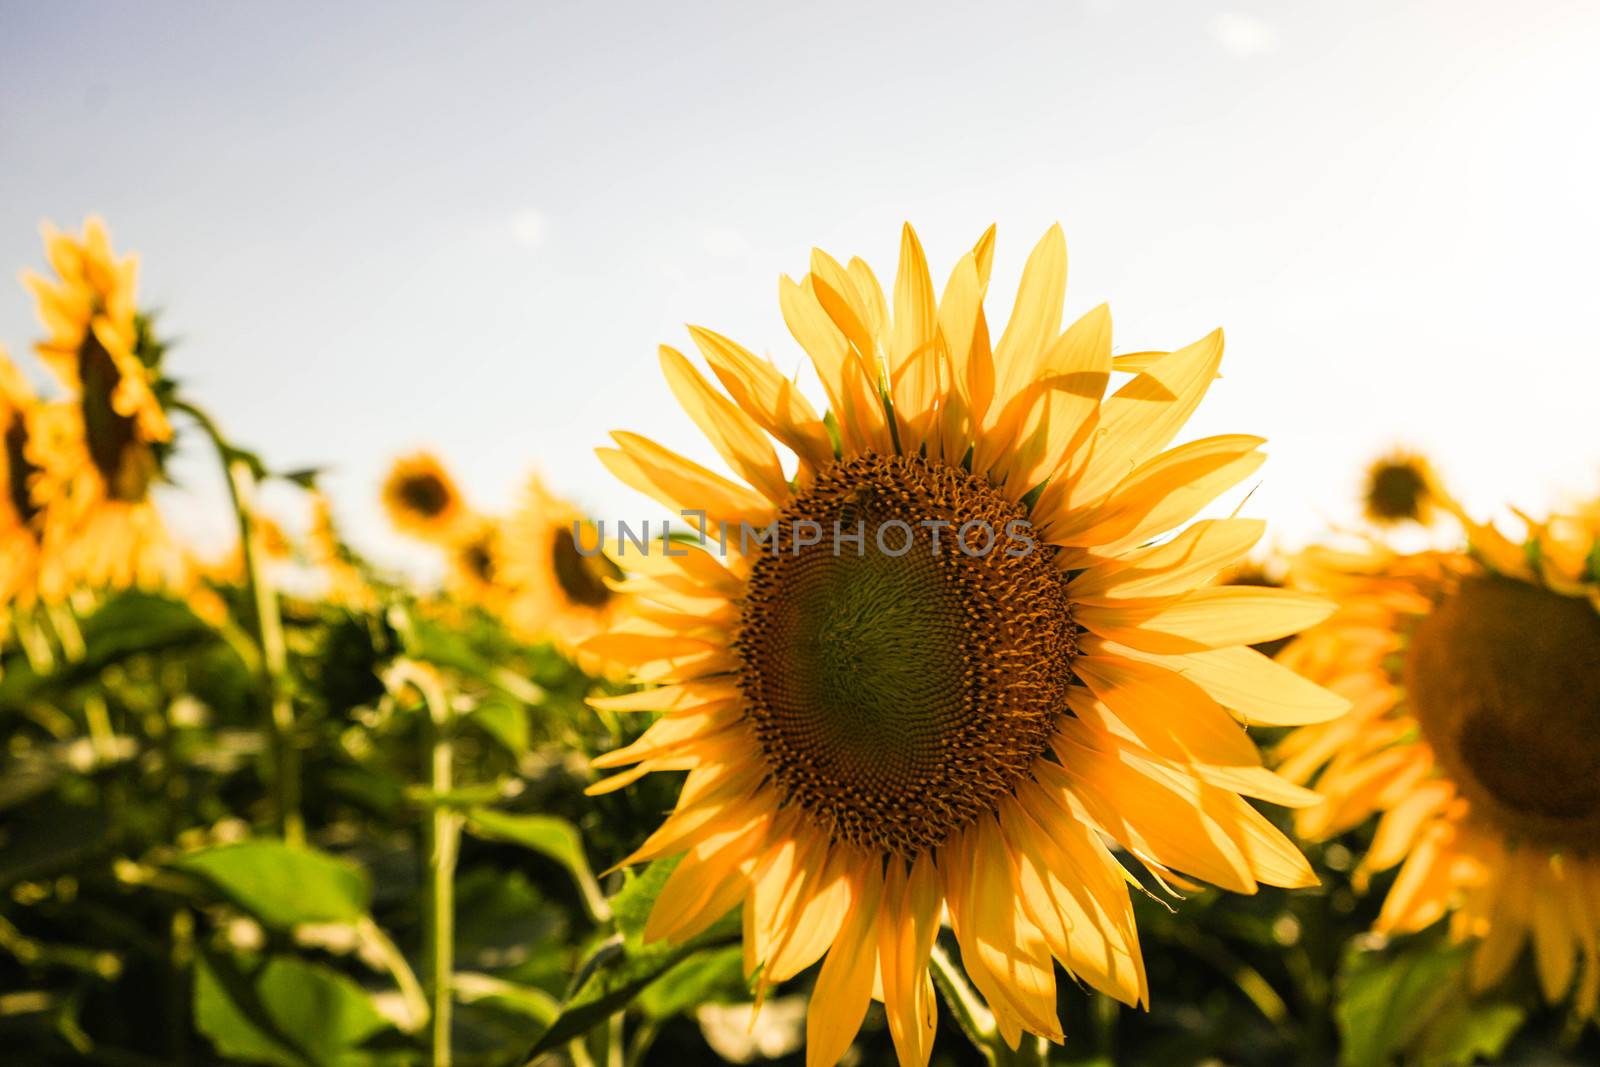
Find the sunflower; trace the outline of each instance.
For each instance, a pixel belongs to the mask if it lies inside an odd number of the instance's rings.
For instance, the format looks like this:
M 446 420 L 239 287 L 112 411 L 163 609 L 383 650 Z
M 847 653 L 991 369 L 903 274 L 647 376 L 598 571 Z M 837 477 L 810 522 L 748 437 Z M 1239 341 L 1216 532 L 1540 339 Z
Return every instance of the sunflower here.
M 503 614 L 511 594 L 505 575 L 503 537 L 499 521 L 480 516 L 463 525 L 455 541 L 447 548 L 447 583 L 454 595 L 464 602 L 477 605 L 494 614 Z
M 446 546 L 460 535 L 462 526 L 470 521 L 472 513 L 453 478 L 436 457 L 429 452 L 418 452 L 395 461 L 383 484 L 382 498 L 391 521 L 397 529 L 423 540 Z
M 1341 606 L 1332 618 L 1291 642 L 1280 661 L 1351 698 L 1354 711 L 1338 721 L 1300 728 L 1277 748 L 1280 774 L 1314 784 L 1324 801 L 1300 813 L 1298 830 L 1309 839 L 1327 838 L 1381 814 L 1372 844 L 1357 871 L 1358 881 L 1400 865 L 1375 925 L 1381 933 L 1415 932 L 1449 915 L 1449 932 L 1457 941 L 1476 940 L 1469 973 L 1475 989 L 1499 983 L 1531 937 L 1542 994 L 1554 1003 L 1571 991 L 1582 958 L 1574 1003 L 1580 1017 L 1593 1016 L 1600 991 L 1600 753 L 1593 720 L 1600 703 L 1600 524 L 1594 511 L 1530 526 L 1524 545 L 1514 545 L 1490 527 L 1468 524 L 1471 551 L 1400 555 L 1377 545 L 1353 552 L 1311 549 L 1295 565 L 1297 584 L 1333 595 Z
M 613 586 L 623 572 L 603 550 L 601 533 L 574 504 L 555 495 L 536 474 L 528 479 L 520 503 L 509 521 L 503 545 L 506 580 L 517 590 L 508 608 L 511 625 L 528 640 L 551 639 L 564 650 L 572 651 L 578 643 L 607 628 L 617 616 L 625 600 Z
M 1414 521 L 1425 526 L 1432 522 L 1435 512 L 1432 490 L 1435 480 L 1430 464 L 1421 454 L 1397 448 L 1375 460 L 1366 470 L 1363 491 L 1363 508 L 1368 519 L 1379 526 L 1388 526 Z
M 16 602 L 26 606 L 36 594 L 40 548 L 40 509 L 34 499 L 34 485 L 39 470 L 29 458 L 30 421 L 38 403 L 23 376 L 4 350 L 0 347 L 0 610 Z
M 647 938 L 685 939 L 742 906 L 746 968 L 763 990 L 822 960 L 807 1019 L 808 1064 L 833 1064 L 847 1050 L 872 998 L 882 999 L 901 1063 L 927 1063 L 936 1020 L 928 961 L 941 916 L 949 918 L 965 968 L 1013 1049 L 1024 1030 L 1060 1042 L 1054 959 L 1075 977 L 1131 1005 L 1148 999 L 1125 871 L 1106 843 L 1116 842 L 1162 881 L 1179 872 L 1239 892 L 1316 883 L 1300 852 L 1242 797 L 1306 804 L 1312 797 L 1266 770 L 1239 720 L 1278 725 L 1329 719 L 1345 702 L 1246 647 L 1320 621 L 1332 607 L 1318 597 L 1270 588 L 1204 586 L 1257 542 L 1264 525 L 1240 518 L 1197 522 L 1157 543 L 1262 462 L 1258 437 L 1218 436 L 1167 449 L 1218 373 L 1221 332 L 1167 354 L 1138 354 L 1139 371 L 1104 399 L 1117 365 L 1104 306 L 1061 330 L 1066 254 L 1060 227 L 1051 228 L 1028 259 L 1010 320 L 993 345 L 984 310 L 994 230 L 960 259 L 938 299 L 918 240 L 907 226 L 891 298 L 859 258 L 846 266 L 818 251 L 804 280 L 780 282 L 781 309 L 829 397 L 824 417 L 775 366 L 709 329 L 690 329 L 722 390 L 670 347 L 660 357 L 673 392 L 740 480 L 731 480 L 630 432 L 599 455 L 618 478 L 675 509 L 705 512 L 705 545 L 664 544 L 625 557 L 637 614 L 582 646 L 658 687 L 591 702 L 600 709 L 662 713 L 635 743 L 596 759 L 597 768 L 632 767 L 592 788 L 609 791 L 652 771 L 688 771 L 675 810 L 624 863 L 682 854 L 648 920 Z M 773 442 L 796 457 L 791 475 Z
M 158 368 L 163 349 L 135 308 L 137 259 L 115 257 L 103 222 L 90 217 L 80 238 L 44 227 L 46 255 L 57 276 L 54 280 L 26 271 L 22 280 L 35 297 L 48 337 L 35 347 L 43 360 L 69 390 L 70 399 L 41 407 L 33 442 L 33 461 L 41 468 L 39 498 L 47 502 L 44 531 L 46 557 L 60 567 L 51 584 L 75 581 L 96 587 L 159 583 L 170 573 L 175 557 L 151 495 L 171 446 L 172 431 L 159 397 Z
M 377 597 L 361 566 L 359 558 L 342 537 L 329 500 L 320 490 L 312 490 L 312 522 L 305 541 L 307 561 L 323 576 L 326 585 L 324 596 L 333 604 L 359 610 L 373 610 L 377 604 Z

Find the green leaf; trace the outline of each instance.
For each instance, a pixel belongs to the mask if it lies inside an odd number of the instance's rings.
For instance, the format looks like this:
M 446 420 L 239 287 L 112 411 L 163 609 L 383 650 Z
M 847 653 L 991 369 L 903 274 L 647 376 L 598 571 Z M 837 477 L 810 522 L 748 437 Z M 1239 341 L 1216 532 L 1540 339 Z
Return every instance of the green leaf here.
M 270 927 L 282 929 L 305 923 L 353 922 L 367 912 L 371 897 L 371 885 L 364 871 L 352 863 L 316 850 L 291 846 L 279 840 L 265 838 L 209 849 L 180 857 L 171 866 L 204 878 L 226 898 Z
M 670 981 L 658 981 L 648 986 L 638 998 L 639 1007 L 647 1014 L 658 1020 L 663 1020 L 710 1002 L 737 1002 L 749 998 L 749 987 L 743 974 L 743 949 L 738 945 L 731 945 L 722 949 L 706 953 L 685 961 L 673 969 Z
M 40 676 L 22 661 L 8 666 L 0 683 L 0 706 L 21 706 L 47 689 L 58 691 L 95 679 L 107 667 L 137 654 L 158 652 L 220 640 L 215 630 L 182 602 L 142 592 L 129 592 L 112 597 L 80 624 L 85 653 L 80 660 L 59 665 L 57 669 Z
M 1417 1067 L 1464 1067 L 1477 1062 L 1494 1062 L 1526 1018 L 1526 1009 L 1510 1002 L 1477 1004 L 1462 996 L 1452 1002 L 1426 1029 L 1415 1048 Z
M 1429 1023 L 1452 1001 L 1466 998 L 1461 979 L 1470 946 L 1452 945 L 1437 936 L 1426 936 L 1376 952 L 1353 947 L 1345 956 L 1337 981 L 1337 1004 L 1335 1013 L 1342 1039 L 1341 1067 L 1386 1067 L 1403 1054 Z
M 558 862 L 570 873 L 591 911 L 597 917 L 607 917 L 610 913 L 584 852 L 582 837 L 576 826 L 561 817 L 538 814 L 512 814 L 477 807 L 467 814 L 466 830 L 478 837 L 512 843 L 538 852 Z
M 309 467 L 280 472 L 275 476 L 307 490 L 316 490 L 318 480 L 324 472 L 324 468 L 318 467 Z
M 389 1026 L 358 984 L 336 971 L 292 957 L 278 956 L 248 970 L 226 956 L 203 954 L 197 960 L 193 1007 L 195 1026 L 213 1042 L 221 1055 L 231 1060 L 288 1067 L 361 1067 L 378 1062 L 378 1057 L 359 1046 Z
M 500 694 L 494 694 L 485 700 L 468 715 L 467 720 L 505 748 L 512 756 L 520 757 L 529 751 L 529 710 L 527 705 Z
M 629 1005 L 655 982 L 676 973 L 677 966 L 704 953 L 737 944 L 739 937 L 738 917 L 731 914 L 694 939 L 676 946 L 660 941 L 644 944 L 642 935 L 647 915 L 677 862 L 677 858 L 651 863 L 641 875 L 629 874 L 623 889 L 611 901 L 620 937 L 603 943 L 582 967 L 560 1015 L 527 1056 L 531 1059 L 582 1035 Z
M 395 625 L 404 634 L 406 654 L 415 659 L 450 669 L 478 680 L 517 700 L 532 704 L 541 702 L 545 695 L 539 687 L 520 675 L 499 665 L 477 649 L 463 636 L 413 612 L 404 612 Z

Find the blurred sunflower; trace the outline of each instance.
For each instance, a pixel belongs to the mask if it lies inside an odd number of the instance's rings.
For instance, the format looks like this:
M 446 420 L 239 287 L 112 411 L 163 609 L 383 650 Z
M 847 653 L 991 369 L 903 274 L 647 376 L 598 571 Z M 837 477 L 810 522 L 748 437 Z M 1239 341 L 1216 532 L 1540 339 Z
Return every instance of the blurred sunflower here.
M 33 494 L 38 469 L 29 457 L 30 420 L 38 405 L 33 393 L 19 370 L 0 347 L 0 490 L 0 586 L 0 610 L 17 602 L 26 607 L 36 594 L 40 547 L 40 511 Z
M 1061 331 L 1066 255 L 1061 230 L 1053 226 L 1030 255 L 1010 320 L 992 348 L 983 308 L 992 259 L 993 229 L 957 265 L 939 299 L 915 233 L 906 226 L 893 296 L 886 297 L 866 263 L 814 253 L 806 278 L 780 282 L 781 310 L 829 396 L 825 418 L 773 364 L 708 329 L 690 331 L 724 391 L 717 390 L 680 353 L 664 347 L 661 364 L 676 396 L 742 481 L 730 480 L 630 432 L 600 456 L 618 478 L 676 509 L 704 509 L 716 546 L 666 545 L 627 560 L 638 613 L 582 646 L 661 687 L 592 702 L 605 710 L 663 712 L 637 742 L 595 760 L 599 768 L 635 766 L 593 788 L 608 791 L 652 771 L 689 771 L 675 810 L 625 863 L 684 853 L 649 917 L 647 938 L 688 938 L 742 903 L 746 970 L 766 984 L 786 980 L 824 956 L 807 1021 L 808 1064 L 834 1064 L 848 1048 L 872 998 L 882 999 L 901 1063 L 927 1063 L 936 1020 L 928 963 L 941 916 L 949 916 L 965 968 L 1013 1049 L 1024 1030 L 1061 1042 L 1053 958 L 1074 976 L 1130 1004 L 1148 997 L 1124 869 L 1105 843 L 1115 840 L 1162 880 L 1179 871 L 1236 891 L 1316 883 L 1306 860 L 1241 794 L 1293 805 L 1313 798 L 1267 771 L 1238 719 L 1277 725 L 1326 720 L 1345 703 L 1246 647 L 1322 620 L 1331 607 L 1318 597 L 1270 588 L 1204 585 L 1258 541 L 1263 524 L 1240 518 L 1193 523 L 1166 543 L 1153 544 L 1260 465 L 1259 438 L 1231 434 L 1166 449 L 1216 376 L 1223 348 L 1220 331 L 1171 354 L 1139 354 L 1140 372 L 1104 399 L 1115 361 L 1104 306 Z M 864 549 L 812 542 L 811 532 L 860 531 Z M 773 440 L 798 457 L 794 476 L 785 471 Z M 773 523 L 770 546 L 746 543 Z
M 1600 514 L 1529 524 L 1526 543 L 1515 546 L 1492 528 L 1467 522 L 1471 552 L 1399 555 L 1375 546 L 1353 554 L 1313 549 L 1296 562 L 1296 583 L 1336 597 L 1338 613 L 1289 644 L 1280 661 L 1352 699 L 1351 715 L 1293 732 L 1277 749 L 1280 774 L 1314 785 L 1325 801 L 1300 813 L 1298 828 L 1309 839 L 1329 838 L 1381 813 L 1375 837 L 1358 871 L 1359 880 L 1401 864 L 1376 923 L 1387 934 L 1420 930 L 1448 914 L 1454 939 L 1479 939 L 1471 963 L 1472 983 L 1481 990 L 1501 980 L 1531 937 L 1542 992 L 1553 1003 L 1572 989 L 1579 958 L 1584 962 L 1574 1004 L 1581 1017 L 1593 1015 L 1600 990 L 1600 740 L 1594 725 L 1600 702 Z
M 135 309 L 137 258 L 115 258 L 104 223 L 90 217 L 80 238 L 44 227 L 46 253 L 56 279 L 25 271 L 23 282 L 36 298 L 40 317 L 50 336 L 35 348 L 70 393 L 71 399 L 39 408 L 32 456 L 41 469 L 37 498 L 45 504 L 45 557 L 58 572 L 50 581 L 114 587 L 161 582 L 168 576 L 176 558 L 151 495 L 171 447 L 172 431 L 160 398 L 159 364 L 164 350 Z
M 557 496 L 536 475 L 529 478 L 515 512 L 510 519 L 503 544 L 506 579 L 517 591 L 509 607 L 509 621 L 527 640 L 550 639 L 570 653 L 578 643 L 605 629 L 617 616 L 624 599 L 611 585 L 622 577 L 622 571 L 602 549 L 600 533 L 574 504 Z
M 377 596 L 363 572 L 356 554 L 343 539 L 336 523 L 330 501 L 320 490 L 312 490 L 312 519 L 305 543 L 307 561 L 322 574 L 326 582 L 325 596 L 334 604 L 355 609 L 370 610 L 377 606 Z
M 1415 522 L 1426 525 L 1432 522 L 1435 511 L 1431 488 L 1435 481 L 1431 466 L 1421 454 L 1405 450 L 1395 450 L 1374 461 L 1366 470 L 1363 491 L 1363 507 L 1367 518 L 1377 525 L 1386 526 L 1407 522 Z
M 436 457 L 429 452 L 419 452 L 396 460 L 383 484 L 382 498 L 391 522 L 402 532 L 439 545 L 448 546 L 460 535 L 462 526 L 471 520 L 471 511 L 453 478 Z
M 462 526 L 459 535 L 447 548 L 447 585 L 457 598 L 497 615 L 504 613 L 512 592 L 506 582 L 502 531 L 498 522 L 490 518 L 479 516 Z

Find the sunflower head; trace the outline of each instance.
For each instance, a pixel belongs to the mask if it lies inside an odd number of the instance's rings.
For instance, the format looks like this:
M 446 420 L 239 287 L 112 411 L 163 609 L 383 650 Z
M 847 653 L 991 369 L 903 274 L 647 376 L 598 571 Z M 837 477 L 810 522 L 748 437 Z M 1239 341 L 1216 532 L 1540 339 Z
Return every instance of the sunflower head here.
M 0 347 L 0 609 L 16 599 L 31 597 L 35 590 L 41 530 L 42 510 L 35 495 L 39 469 L 30 456 L 30 439 L 37 402 L 22 373 Z
M 471 523 L 471 513 L 454 479 L 434 455 L 427 452 L 419 452 L 395 460 L 383 484 L 382 499 L 391 521 L 398 530 L 448 548 L 461 534 L 462 527 Z
M 37 406 L 37 400 L 18 367 L 11 361 L 4 348 L 0 346 L 0 522 L 32 531 L 39 512 L 32 488 L 39 469 L 29 457 L 30 418 Z
M 1030 256 L 1008 324 L 992 332 L 983 311 L 994 250 L 992 229 L 956 265 L 939 296 L 915 232 L 904 228 L 898 277 L 887 295 L 866 263 L 815 253 L 805 277 L 779 283 L 783 315 L 827 395 L 820 412 L 776 366 L 710 329 L 689 330 L 718 385 L 673 348 L 660 352 L 669 386 L 736 477 L 710 470 L 638 435 L 619 432 L 600 458 L 623 481 L 700 524 L 700 543 L 665 540 L 627 556 L 634 610 L 581 647 L 657 688 L 593 702 L 606 710 L 663 713 L 633 744 L 595 760 L 595 766 L 632 768 L 593 787 L 614 790 L 653 770 L 689 771 L 675 812 L 626 862 L 684 853 L 651 915 L 646 937 L 690 937 L 733 907 L 743 906 L 747 972 L 781 982 L 825 955 L 808 1022 L 808 1064 L 833 1064 L 848 1046 L 877 987 L 902 1064 L 926 1064 L 935 1017 L 926 967 L 942 914 L 948 914 L 967 970 L 1014 1048 L 1024 1030 L 1060 1041 L 1054 965 L 1131 1004 L 1146 996 L 1124 870 L 1106 846 L 1116 840 L 1161 878 L 1178 870 L 1235 890 L 1314 882 L 1308 864 L 1242 795 L 1300 804 L 1313 798 L 1266 771 L 1239 720 L 1276 724 L 1326 720 L 1345 705 L 1249 648 L 1326 617 L 1323 599 L 1281 589 L 1207 584 L 1252 548 L 1264 527 L 1246 518 L 1186 523 L 1214 497 L 1250 475 L 1261 462 L 1260 438 L 1231 434 L 1168 447 L 1218 372 L 1221 333 L 1174 351 L 1113 358 L 1109 313 L 1101 306 L 1062 329 L 1066 245 L 1053 227 Z
M 1281 659 L 1305 674 L 1353 697 L 1356 711 L 1343 720 L 1296 730 L 1279 746 L 1280 768 L 1289 778 L 1312 781 L 1324 801 L 1302 813 L 1300 828 L 1308 837 L 1327 837 L 1380 815 L 1376 836 L 1359 872 L 1363 876 L 1402 864 L 1378 919 L 1383 931 L 1414 931 L 1450 914 L 1454 937 L 1479 939 L 1472 974 L 1479 988 L 1500 980 L 1530 937 L 1543 990 L 1552 1002 L 1571 990 L 1577 961 L 1585 961 L 1575 1006 L 1589 1016 L 1600 999 L 1600 926 L 1571 919 L 1588 914 L 1583 900 L 1600 892 L 1600 626 L 1600 578 L 1593 570 L 1600 528 L 1572 516 L 1530 524 L 1521 544 L 1467 518 L 1470 551 L 1400 556 L 1378 546 L 1356 554 L 1317 552 L 1296 568 L 1296 579 L 1338 597 L 1338 614 L 1289 645 Z
M 54 279 L 26 271 L 23 281 L 36 297 L 39 316 L 49 335 L 36 346 L 40 356 L 74 395 L 84 452 L 108 499 L 129 503 L 143 500 L 171 443 L 171 429 L 159 397 L 166 387 L 158 375 L 164 347 L 154 336 L 149 320 L 136 307 L 137 258 L 115 258 L 106 228 L 98 218 L 90 218 L 80 237 L 44 227 L 46 254 L 55 274 Z
M 506 568 L 504 562 L 503 533 L 500 522 L 484 517 L 477 517 L 462 526 L 457 538 L 447 547 L 448 583 L 453 592 L 463 600 L 497 614 L 503 611 L 510 593 L 506 580 Z
M 34 296 L 47 337 L 35 347 L 68 391 L 68 399 L 46 405 L 39 413 L 31 453 L 40 471 L 36 498 L 46 503 L 45 538 L 51 586 L 79 582 L 93 586 L 161 583 L 171 577 L 178 561 L 152 500 L 152 489 L 161 479 L 174 436 L 163 404 L 170 387 L 158 373 L 164 348 L 136 306 L 136 260 L 114 256 L 104 224 L 91 217 L 80 236 L 45 228 L 45 246 L 53 277 L 27 272 L 22 279 Z
M 503 545 L 504 577 L 515 591 L 508 613 L 514 628 L 527 640 L 553 639 L 567 651 L 607 626 L 626 606 L 627 598 L 615 588 L 623 573 L 606 549 L 602 530 L 587 519 L 575 505 L 552 492 L 536 474 L 528 479 L 517 507 L 508 523 Z
M 1408 522 L 1429 524 L 1434 512 L 1433 488 L 1435 480 L 1427 460 L 1418 453 L 1396 450 L 1374 461 L 1366 471 L 1363 492 L 1364 511 L 1369 520 L 1376 524 L 1385 526 Z

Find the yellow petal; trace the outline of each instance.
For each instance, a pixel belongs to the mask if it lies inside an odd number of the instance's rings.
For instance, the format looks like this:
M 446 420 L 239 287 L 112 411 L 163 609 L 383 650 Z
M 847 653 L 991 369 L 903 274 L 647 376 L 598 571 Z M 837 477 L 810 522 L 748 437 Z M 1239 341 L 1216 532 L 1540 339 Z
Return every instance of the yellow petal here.
M 1254 586 L 1205 587 L 1178 597 L 1125 600 L 1111 605 L 1080 605 L 1075 608 L 1075 620 L 1103 638 L 1151 652 L 1191 652 L 1232 645 L 1255 644 L 1291 635 L 1329 617 L 1335 608 L 1334 602 L 1314 594 L 1285 589 Z
M 1184 675 L 1242 718 L 1247 725 L 1300 725 L 1329 721 L 1344 713 L 1350 706 L 1346 699 L 1298 675 L 1251 648 L 1235 647 L 1163 657 L 1117 646 L 1116 653 L 1165 666 Z
M 1073 661 L 1073 670 L 1105 705 L 1153 752 L 1176 759 L 1223 765 L 1257 766 L 1260 755 L 1246 733 L 1203 689 L 1172 671 L 1150 663 L 1110 656 L 1082 655 Z
M 807 1067 L 833 1067 L 849 1048 L 864 1018 L 871 998 L 877 963 L 877 914 L 883 883 L 881 863 L 876 856 L 864 856 L 852 863 L 847 876 L 852 884 L 850 907 L 818 975 L 807 1014 Z
M 688 331 L 721 383 L 735 402 L 769 433 L 796 453 L 804 463 L 819 470 L 833 461 L 833 447 L 824 423 L 794 383 L 787 379 L 768 361 L 757 356 L 725 337 L 707 329 L 691 326 Z
M 1170 540 L 1129 554 L 1117 560 L 1088 569 L 1073 579 L 1066 590 L 1075 603 L 1098 603 L 1120 599 L 1181 594 L 1202 585 L 1246 554 L 1259 540 L 1265 529 L 1265 522 L 1257 519 L 1232 518 L 1195 522 Z
M 616 696 L 591 696 L 584 701 L 595 709 L 612 712 L 641 712 L 686 713 L 702 709 L 707 705 L 741 698 L 742 694 L 737 684 L 730 681 L 718 680 L 685 683 L 647 689 Z
M 791 493 L 776 452 L 758 425 L 732 402 L 711 387 L 682 354 L 666 346 L 661 346 L 660 355 L 663 372 L 680 403 L 721 455 L 736 472 L 771 501 L 782 504 Z
M 885 1013 L 901 1067 L 924 1067 L 929 1061 L 936 1029 L 937 1009 L 928 969 L 929 957 L 939 926 L 939 915 L 942 902 L 930 852 L 923 852 L 912 864 L 908 875 L 900 858 L 891 858 L 885 884 L 879 935 L 879 960 Z
M 1116 555 L 1176 526 L 1220 493 L 1258 467 L 1264 457 L 1255 451 L 1263 439 L 1247 435 L 1220 435 L 1188 443 L 1158 455 L 1132 472 L 1096 505 L 1069 510 L 1069 500 L 1085 500 L 1069 482 L 1052 482 L 1041 496 L 1035 511 L 1043 539 L 1057 545 L 1095 547 L 1101 557 Z
M 1099 430 L 1090 457 L 1074 488 L 1078 500 L 1093 502 L 1116 486 L 1126 475 L 1168 445 L 1198 405 L 1216 374 L 1223 351 L 1223 335 L 1219 329 L 1196 343 L 1176 351 L 1155 362 L 1116 392 L 1102 407 Z
M 788 328 L 811 359 L 837 418 L 841 437 L 847 451 L 888 451 L 889 439 L 871 365 L 870 338 L 865 335 L 865 328 L 855 319 L 845 296 L 813 274 L 808 276 L 802 285 L 786 277 L 780 279 L 780 303 Z M 852 341 L 837 323 L 843 319 L 856 338 Z
M 1005 480 L 1020 494 L 1063 470 L 1067 457 L 1079 449 L 1094 430 L 1110 371 L 1111 320 L 1107 305 L 1099 305 L 1072 325 L 1042 351 L 1017 393 L 1007 403 L 1013 410 L 1003 411 L 995 429 L 980 440 L 972 469 L 989 472 L 1000 457 L 1005 457 Z
M 929 433 L 934 400 L 939 386 L 937 304 L 925 255 L 912 226 L 903 226 L 899 268 L 894 293 L 893 333 L 888 351 L 890 391 L 900 429 L 900 443 L 903 451 L 915 452 Z
M 1034 367 L 1038 357 L 1060 332 L 1067 274 L 1067 251 L 1061 227 L 1057 224 L 1050 227 L 1035 247 L 1025 265 L 1015 302 L 1006 326 L 994 349 L 995 368 L 1000 383 L 996 398 L 1002 407 L 1027 383 L 1026 375 Z

